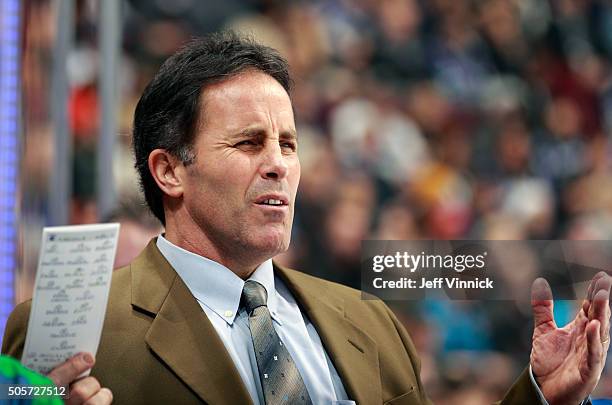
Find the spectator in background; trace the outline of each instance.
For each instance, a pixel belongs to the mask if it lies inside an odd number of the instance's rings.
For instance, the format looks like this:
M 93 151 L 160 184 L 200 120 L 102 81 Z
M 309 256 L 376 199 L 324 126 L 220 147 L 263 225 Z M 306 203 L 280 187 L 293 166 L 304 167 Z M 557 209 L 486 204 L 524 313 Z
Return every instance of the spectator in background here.
M 120 229 L 117 246 L 115 261 L 113 268 L 116 269 L 124 266 L 130 263 L 146 246 L 152 238 L 160 234 L 163 230 L 163 228 L 157 219 L 150 214 L 143 201 L 136 199 L 129 199 L 121 202 L 118 208 L 111 212 L 104 222 L 116 222 L 120 223 Z

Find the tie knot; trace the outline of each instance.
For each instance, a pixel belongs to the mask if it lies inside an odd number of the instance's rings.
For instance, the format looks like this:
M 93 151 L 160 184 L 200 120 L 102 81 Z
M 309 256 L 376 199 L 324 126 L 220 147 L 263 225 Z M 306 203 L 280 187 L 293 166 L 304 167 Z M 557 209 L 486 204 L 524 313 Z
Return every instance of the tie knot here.
M 247 280 L 244 285 L 242 293 L 242 302 L 246 309 L 248 314 L 251 315 L 253 310 L 261 306 L 266 306 L 267 302 L 267 293 L 265 287 L 258 282 L 251 280 Z

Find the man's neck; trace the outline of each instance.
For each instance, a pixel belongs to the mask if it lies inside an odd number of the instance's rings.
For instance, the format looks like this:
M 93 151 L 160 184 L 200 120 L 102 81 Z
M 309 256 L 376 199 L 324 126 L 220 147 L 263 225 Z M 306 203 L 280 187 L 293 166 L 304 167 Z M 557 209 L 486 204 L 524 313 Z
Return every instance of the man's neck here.
M 252 260 L 245 260 L 245 258 L 237 257 L 236 251 L 232 254 L 227 254 L 216 246 L 204 235 L 199 232 L 193 235 L 188 235 L 179 231 L 173 227 L 167 227 L 164 235 L 165 239 L 177 246 L 190 252 L 214 261 L 228 268 L 238 276 L 244 280 L 248 279 L 257 268 L 265 259 L 260 261 Z

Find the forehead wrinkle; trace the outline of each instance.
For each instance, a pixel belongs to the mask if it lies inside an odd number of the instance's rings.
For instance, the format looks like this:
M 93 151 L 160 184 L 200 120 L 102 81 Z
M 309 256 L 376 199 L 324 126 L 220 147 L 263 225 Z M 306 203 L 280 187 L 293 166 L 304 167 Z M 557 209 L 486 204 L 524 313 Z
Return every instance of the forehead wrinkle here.
M 231 132 L 230 136 L 231 138 L 235 138 L 250 137 L 250 138 L 259 137 L 266 134 L 266 130 L 258 126 L 250 126 L 248 127 L 237 131 Z
M 232 139 L 244 138 L 245 137 L 251 138 L 262 137 L 262 136 L 267 137 L 268 134 L 266 129 L 261 127 L 257 125 L 253 125 L 237 131 L 230 133 L 229 138 Z M 279 139 L 286 139 L 297 140 L 297 134 L 292 128 L 280 131 L 279 135 Z

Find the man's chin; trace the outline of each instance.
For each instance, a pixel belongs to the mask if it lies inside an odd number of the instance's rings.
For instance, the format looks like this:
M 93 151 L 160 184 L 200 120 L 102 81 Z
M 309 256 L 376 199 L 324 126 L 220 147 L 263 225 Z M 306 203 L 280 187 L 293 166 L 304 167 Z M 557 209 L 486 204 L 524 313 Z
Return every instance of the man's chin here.
M 261 252 L 270 258 L 278 254 L 283 253 L 287 250 L 289 246 L 290 238 L 283 233 L 273 232 L 269 232 L 257 236 L 253 241 L 252 245 L 254 250 Z

